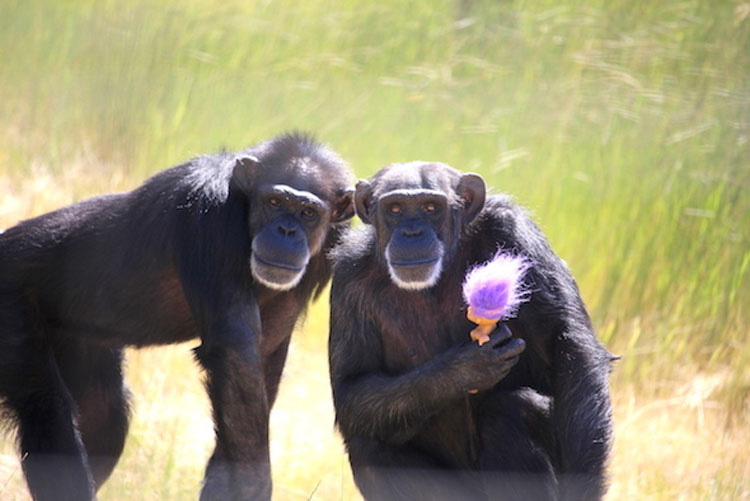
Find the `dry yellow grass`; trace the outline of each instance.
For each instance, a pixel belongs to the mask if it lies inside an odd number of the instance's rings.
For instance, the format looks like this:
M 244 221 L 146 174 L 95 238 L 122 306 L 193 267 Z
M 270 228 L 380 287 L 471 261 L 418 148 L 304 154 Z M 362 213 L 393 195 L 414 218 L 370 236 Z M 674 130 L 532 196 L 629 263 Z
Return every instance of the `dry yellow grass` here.
M 745 426 L 727 427 L 725 410 L 712 400 L 717 376 L 695 375 L 693 379 L 674 383 L 672 397 L 653 399 L 638 398 L 638 389 L 626 386 L 614 388 L 615 418 L 615 445 L 611 469 L 612 483 L 608 499 L 676 499 L 687 500 L 710 499 L 750 499 L 750 432 Z M 745 480 L 735 484 L 737 479 Z

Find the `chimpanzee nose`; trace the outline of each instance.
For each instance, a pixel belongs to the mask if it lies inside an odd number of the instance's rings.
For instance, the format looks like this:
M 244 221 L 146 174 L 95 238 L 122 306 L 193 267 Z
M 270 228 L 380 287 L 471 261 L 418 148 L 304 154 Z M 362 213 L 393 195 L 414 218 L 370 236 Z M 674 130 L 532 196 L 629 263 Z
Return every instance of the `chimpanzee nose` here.
M 418 237 L 422 235 L 423 231 L 424 230 L 420 227 L 411 226 L 407 226 L 401 229 L 403 236 L 408 237 Z
M 295 235 L 297 230 L 296 225 L 284 222 L 280 222 L 277 228 L 279 232 L 282 236 L 290 237 Z

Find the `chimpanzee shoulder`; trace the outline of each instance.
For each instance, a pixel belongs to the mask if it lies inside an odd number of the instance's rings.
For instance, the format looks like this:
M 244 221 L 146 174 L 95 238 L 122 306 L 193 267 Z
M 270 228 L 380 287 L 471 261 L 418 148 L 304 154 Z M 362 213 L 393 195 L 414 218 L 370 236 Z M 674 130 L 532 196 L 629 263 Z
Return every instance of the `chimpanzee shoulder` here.
M 376 258 L 375 245 L 375 232 L 373 227 L 369 225 L 362 225 L 355 227 L 351 227 L 344 231 L 338 244 L 334 248 L 329 251 L 328 255 L 333 264 L 333 275 L 344 279 L 348 282 L 363 277 L 360 272 L 365 269 Z
M 537 268 L 549 268 L 558 271 L 565 271 L 564 275 L 569 275 L 567 264 L 552 251 L 547 239 L 539 227 L 532 219 L 528 210 L 514 201 L 511 196 L 504 194 L 494 194 L 487 197 L 485 206 L 473 223 L 466 228 L 463 239 L 475 245 L 479 242 L 489 242 L 495 245 L 490 252 L 500 250 L 520 254 L 530 259 Z
M 331 304 L 347 305 L 346 308 L 364 315 L 372 313 L 374 305 L 370 299 L 374 296 L 378 296 L 380 291 L 389 287 L 390 281 L 383 265 L 378 262 L 375 231 L 371 225 L 361 225 L 345 230 L 338 243 L 328 254 L 332 267 Z
M 155 211 L 175 208 L 181 211 L 194 209 L 205 210 L 209 207 L 218 206 L 226 202 L 229 195 L 229 188 L 235 163 L 240 154 L 236 153 L 221 152 L 217 154 L 200 156 L 180 165 L 166 169 L 152 176 L 128 195 L 139 204 L 147 204 Z
M 503 194 L 488 195 L 484 207 L 473 222 L 464 229 L 463 239 L 471 242 L 482 241 L 489 241 L 510 244 L 516 240 L 519 229 L 525 225 L 529 219 L 527 211 L 515 202 L 511 196 Z
M 586 329 L 592 329 L 575 280 L 570 272 L 567 263 L 553 251 L 546 237 L 531 217 L 528 210 L 515 202 L 511 196 L 503 194 L 495 194 L 488 197 L 485 206 L 474 222 L 468 226 L 461 242 L 474 262 L 486 261 L 498 250 L 519 255 L 527 259 L 531 265 L 524 279 L 524 287 L 530 292 L 530 301 L 521 306 L 519 318 L 524 319 L 530 311 L 534 312 L 529 320 L 538 323 L 547 319 L 575 319 L 586 323 Z M 575 310 L 575 315 L 564 314 L 566 310 Z M 561 330 L 557 327 L 548 329 L 551 332 Z

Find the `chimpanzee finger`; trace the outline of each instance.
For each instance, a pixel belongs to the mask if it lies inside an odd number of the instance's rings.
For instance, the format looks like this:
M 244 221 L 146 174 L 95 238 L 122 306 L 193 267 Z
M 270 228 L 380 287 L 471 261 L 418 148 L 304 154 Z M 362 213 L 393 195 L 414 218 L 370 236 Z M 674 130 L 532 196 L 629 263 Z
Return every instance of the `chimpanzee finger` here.
M 501 379 L 507 376 L 507 375 L 516 364 L 519 360 L 519 356 L 514 356 L 508 359 L 504 359 L 496 364 L 497 367 L 500 372 L 499 378 Z
M 504 323 L 500 323 L 490 335 L 490 340 L 481 346 L 486 347 L 493 348 L 497 346 L 506 340 L 512 337 L 512 334 L 508 327 Z
M 502 344 L 494 347 L 493 351 L 497 353 L 502 355 L 503 358 L 507 358 L 520 355 L 524 351 L 526 344 L 524 340 L 520 338 L 513 338 Z

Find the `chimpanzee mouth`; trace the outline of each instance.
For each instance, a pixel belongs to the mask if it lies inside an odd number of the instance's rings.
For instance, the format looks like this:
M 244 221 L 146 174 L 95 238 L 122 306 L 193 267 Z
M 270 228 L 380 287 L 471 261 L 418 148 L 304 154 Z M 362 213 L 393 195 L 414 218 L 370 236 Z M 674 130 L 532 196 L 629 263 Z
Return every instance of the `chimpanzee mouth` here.
M 416 261 L 411 261 L 407 264 L 403 262 L 396 264 L 393 263 L 388 267 L 390 279 L 400 288 L 410 290 L 418 290 L 431 287 L 436 284 L 440 276 L 442 268 L 442 258 Z
M 261 258 L 254 254 L 250 261 L 252 275 L 257 282 L 271 289 L 281 291 L 286 291 L 290 290 L 298 285 L 305 274 L 306 264 L 302 266 L 294 266 L 287 263 L 282 263 Z
M 300 272 L 304 270 L 306 266 L 293 266 L 289 264 L 272 261 L 262 258 L 256 254 L 253 254 L 253 257 L 260 263 L 266 266 L 272 267 L 294 272 Z
M 434 258 L 430 258 L 417 260 L 405 261 L 400 261 L 396 262 L 392 261 L 391 260 L 390 265 L 394 267 L 412 267 L 433 265 L 439 261 L 439 256 Z

